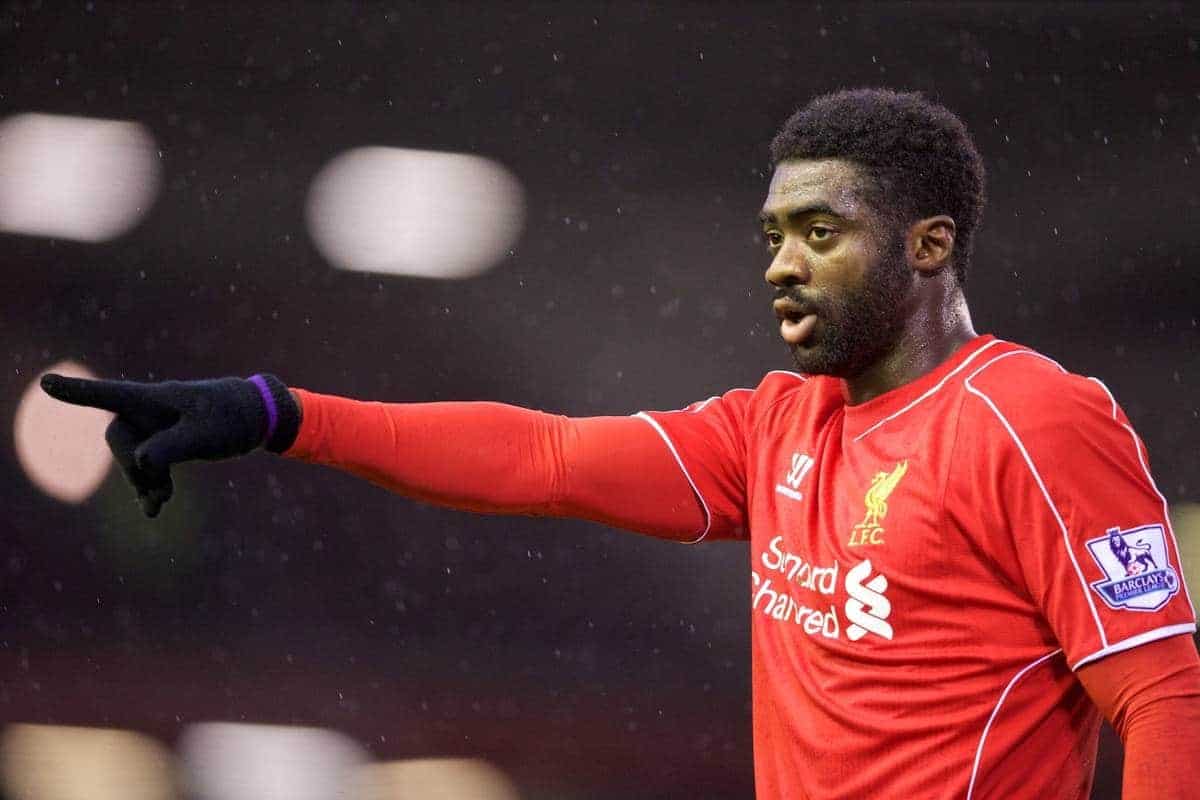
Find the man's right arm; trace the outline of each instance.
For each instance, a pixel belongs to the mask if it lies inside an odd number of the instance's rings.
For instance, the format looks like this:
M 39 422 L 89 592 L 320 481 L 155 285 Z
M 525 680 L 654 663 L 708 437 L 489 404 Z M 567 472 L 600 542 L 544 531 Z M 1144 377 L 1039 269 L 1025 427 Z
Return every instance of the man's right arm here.
M 453 508 L 485 513 L 524 514 L 580 518 L 669 539 L 692 540 L 706 527 L 705 513 L 684 473 L 658 433 L 645 420 L 634 417 L 570 418 L 492 402 L 387 403 L 362 401 L 292 389 L 302 410 L 301 428 L 286 457 L 337 467 L 408 497 Z
M 576 517 L 670 539 L 696 540 L 708 532 L 708 507 L 700 498 L 673 447 L 650 418 L 625 417 L 567 418 L 496 403 L 384 404 L 289 389 L 276 376 L 148 383 L 83 379 L 47 374 L 40 381 L 45 392 L 65 402 L 114 412 L 105 437 L 147 516 L 154 517 L 173 494 L 172 465 L 196 459 L 219 460 L 246 454 L 258 448 L 344 469 L 409 497 L 470 511 Z

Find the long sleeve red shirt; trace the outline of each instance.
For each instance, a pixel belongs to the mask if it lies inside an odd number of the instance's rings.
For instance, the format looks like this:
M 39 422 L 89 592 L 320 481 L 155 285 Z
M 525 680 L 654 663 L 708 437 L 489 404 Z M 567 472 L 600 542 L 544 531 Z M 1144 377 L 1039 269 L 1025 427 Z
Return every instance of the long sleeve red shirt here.
M 728 437 L 727 425 L 754 401 L 744 392 L 676 412 L 696 417 L 675 419 L 668 415 L 574 419 L 493 403 L 390 404 L 358 401 L 294 390 L 305 411 L 299 436 L 287 456 L 343 469 L 405 496 L 468 511 L 582 518 L 677 541 L 744 535 L 740 511 L 717 495 L 739 492 L 739 475 L 703 475 L 695 442 Z M 1126 746 L 1125 797 L 1129 800 L 1200 797 L 1200 780 L 1193 768 L 1200 745 L 1200 660 L 1189 636 L 1165 636 L 1087 661 L 1074 675 L 1100 711 L 1113 723 Z M 1020 696 L 1022 676 L 997 675 L 1001 683 L 1012 679 L 980 735 L 967 732 L 963 740 L 979 742 L 966 795 L 975 798 L 998 796 L 988 785 L 1021 784 L 1022 774 L 1003 775 L 1004 769 L 1045 760 L 1046 752 L 1029 753 L 1029 760 L 986 758 L 985 739 L 999 712 L 1018 713 L 1028 698 Z M 757 695 L 766 692 L 756 660 L 755 754 L 760 798 L 842 796 L 836 783 L 829 794 L 807 793 L 796 784 L 784 784 L 763 761 L 792 763 L 794 743 L 773 728 L 763 735 Z M 1053 668 L 1062 648 L 1045 656 L 1052 670 L 1028 685 L 1034 692 L 1074 683 L 1066 663 Z M 800 496 L 809 468 L 804 459 L 791 458 L 777 485 Z M 888 797 L 907 777 L 889 774 L 877 778 L 870 797 Z M 940 772 L 925 785 L 945 787 L 946 797 L 962 796 Z M 798 557 L 768 549 L 761 554 L 767 564 Z M 935 714 L 936 704 L 924 698 L 917 714 Z M 801 765 L 797 769 L 836 770 L 836 764 Z M 781 591 L 768 601 L 782 613 Z M 888 735 L 882 728 L 862 735 L 879 735 L 881 747 Z M 1054 797 L 1076 797 L 1068 787 Z M 1018 794 L 1004 796 L 1048 797 L 1047 793 Z M 1062 740 L 1058 746 L 1070 749 L 1078 744 Z M 943 764 L 937 768 L 949 774 L 956 768 Z

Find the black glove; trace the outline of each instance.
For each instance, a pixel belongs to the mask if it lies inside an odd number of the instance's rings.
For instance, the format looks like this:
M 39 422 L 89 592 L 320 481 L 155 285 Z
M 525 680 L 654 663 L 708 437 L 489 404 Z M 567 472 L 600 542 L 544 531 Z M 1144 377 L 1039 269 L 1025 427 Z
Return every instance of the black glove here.
M 299 430 L 300 409 L 285 385 L 273 375 L 257 374 L 248 379 L 230 378 L 196 381 L 170 381 L 154 383 L 80 379 L 46 373 L 40 385 L 49 395 L 65 402 L 108 410 L 117 414 L 106 430 L 106 441 L 125 474 L 136 490 L 142 510 L 149 517 L 155 517 L 173 492 L 170 465 L 193 459 L 217 460 L 245 454 L 262 445 L 272 452 L 282 452 L 290 447 Z

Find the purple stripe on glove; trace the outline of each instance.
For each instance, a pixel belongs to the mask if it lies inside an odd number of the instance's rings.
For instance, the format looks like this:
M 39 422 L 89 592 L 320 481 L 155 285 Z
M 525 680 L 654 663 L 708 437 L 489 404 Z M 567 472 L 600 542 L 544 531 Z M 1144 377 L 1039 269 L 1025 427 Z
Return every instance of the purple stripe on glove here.
M 275 400 L 263 376 L 259 374 L 255 374 L 249 378 L 259 391 L 264 402 L 267 414 L 267 429 L 264 437 L 264 441 L 270 441 L 275 433 L 278 422 L 278 412 Z

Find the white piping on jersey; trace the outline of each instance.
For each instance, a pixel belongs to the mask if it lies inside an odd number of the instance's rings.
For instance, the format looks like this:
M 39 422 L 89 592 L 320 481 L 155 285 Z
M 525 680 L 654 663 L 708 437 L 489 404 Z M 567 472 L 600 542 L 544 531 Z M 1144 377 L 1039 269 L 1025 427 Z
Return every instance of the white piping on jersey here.
M 796 378 L 804 382 L 808 380 L 808 376 L 793 371 L 783 370 L 770 370 L 766 375 L 775 374 L 781 374 Z
M 644 412 L 639 412 L 633 416 L 648 422 L 658 434 L 662 438 L 700 503 L 702 507 L 706 520 L 705 526 L 699 537 L 684 544 L 695 544 L 704 539 L 710 531 L 712 523 L 712 517 L 707 503 L 692 478 L 668 435 L 658 422 Z
M 1031 670 L 1055 655 L 1061 653 L 1063 649 L 1059 648 L 1038 658 L 1018 671 L 1009 682 L 1001 694 L 984 728 L 977 747 L 965 800 L 972 800 L 973 790 L 977 778 L 986 739 L 991 727 L 1008 695 L 1018 681 Z
M 1110 392 L 1105 384 L 1097 378 L 1089 376 L 1087 379 L 1094 382 L 1100 386 L 1109 398 L 1111 405 L 1111 414 L 1115 422 L 1117 419 L 1118 405 L 1113 394 Z
M 967 391 L 983 399 L 1000 421 L 1016 445 L 1040 490 L 1043 497 L 1062 533 L 1064 546 L 1073 566 L 1098 632 L 1102 648 L 1108 647 L 1109 643 L 1087 583 L 1071 545 L 1069 532 L 1040 475 L 1020 438 L 992 399 L 971 384 L 971 380 L 994 363 L 1010 356 L 1025 355 L 1040 358 L 1053 364 L 1065 373 L 1063 368 L 1051 359 L 1033 351 L 1026 350 L 1010 351 L 992 359 L 983 365 L 964 380 L 964 385 Z
M 1096 378 L 1087 378 L 1099 385 L 1108 396 L 1112 404 L 1112 413 L 1113 419 L 1130 434 L 1139 463 L 1150 485 L 1162 503 L 1163 517 L 1167 532 L 1181 561 L 1182 557 L 1170 518 L 1168 504 L 1164 496 L 1159 489 L 1150 471 L 1137 435 L 1130 426 L 1119 421 L 1117 417 L 1118 405 L 1112 393 L 1104 383 Z M 1187 600 L 1192 611 L 1193 619 L 1196 615 L 1196 610 L 1185 580 L 1181 581 L 1184 591 L 1184 595 Z
M 698 413 L 705 408 L 712 402 L 721 398 L 724 395 L 714 395 L 701 402 L 693 407 L 686 407 L 682 409 L 676 409 L 667 413 Z M 753 393 L 754 390 L 748 388 L 740 387 L 729 390 L 726 394 L 734 392 L 749 392 Z
M 675 409 L 659 413 L 697 413 L 703 410 L 711 403 L 716 400 L 721 399 L 724 395 L 714 395 L 696 404 L 680 409 Z M 798 379 L 802 382 L 806 382 L 809 378 L 798 373 L 782 370 L 772 370 L 765 374 L 781 374 Z M 735 392 L 750 392 L 752 393 L 756 390 L 743 387 L 728 390 L 725 394 L 729 394 Z
M 706 501 L 686 467 L 671 439 L 657 421 L 644 412 L 638 412 L 634 416 L 648 422 L 664 441 L 701 505 L 706 519 L 705 528 L 698 538 L 684 543 L 689 544 L 698 543 L 706 537 L 712 527 L 712 516 Z M 714 395 L 693 408 L 678 409 L 671 413 L 698 413 L 713 401 L 720 399 L 721 395 Z M 767 374 L 777 373 L 796 378 L 803 382 L 809 380 L 805 375 L 783 370 L 771 370 Z M 734 392 L 754 392 L 748 388 L 740 387 L 730 390 L 726 394 Z
M 1071 666 L 1072 671 L 1078 670 L 1082 666 L 1107 656 L 1137 647 L 1144 644 L 1177 635 L 1195 633 L 1197 627 L 1195 623 L 1181 623 L 1176 625 L 1166 626 L 1142 633 L 1110 645 L 1083 658 Z
M 972 354 L 945 376 L 936 384 L 924 393 L 902 408 L 877 422 L 855 437 L 853 441 L 857 442 L 887 422 L 903 414 L 941 389 L 952 377 L 963 369 L 978 356 L 995 345 L 1006 343 L 1002 340 L 995 339 Z

